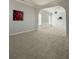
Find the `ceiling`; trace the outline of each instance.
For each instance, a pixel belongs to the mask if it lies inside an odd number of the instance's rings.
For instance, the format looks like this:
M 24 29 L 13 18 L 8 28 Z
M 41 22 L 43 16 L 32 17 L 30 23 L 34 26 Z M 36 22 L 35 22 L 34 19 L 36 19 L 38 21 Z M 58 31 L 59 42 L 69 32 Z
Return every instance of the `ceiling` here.
M 29 0 L 38 5 L 44 5 L 52 1 L 55 1 L 53 0 Z
M 33 7 L 38 7 L 43 6 L 49 3 L 53 2 L 57 3 L 55 2 L 59 2 L 63 0 L 16 0 L 16 1 L 29 5 Z
M 59 6 L 54 6 L 56 7 L 52 7 L 43 9 L 41 10 L 46 11 L 52 13 L 55 11 L 64 12 L 65 12 L 65 9 L 63 7 Z

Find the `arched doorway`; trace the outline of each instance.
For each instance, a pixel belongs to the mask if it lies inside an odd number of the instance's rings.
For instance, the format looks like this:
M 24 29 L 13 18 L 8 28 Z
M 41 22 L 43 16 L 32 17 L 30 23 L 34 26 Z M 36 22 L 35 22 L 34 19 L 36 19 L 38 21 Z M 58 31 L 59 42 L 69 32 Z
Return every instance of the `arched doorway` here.
M 38 20 L 38 27 L 39 29 L 43 28 L 48 29 L 46 28 L 51 29 L 49 28 L 56 29 L 54 30 L 58 33 L 62 33 L 66 35 L 66 12 L 65 8 L 64 8 L 61 6 L 54 6 L 56 7 L 52 7 L 43 9 L 40 10 L 38 18 L 39 22 Z M 53 31 L 53 30 L 52 29 L 52 31 Z

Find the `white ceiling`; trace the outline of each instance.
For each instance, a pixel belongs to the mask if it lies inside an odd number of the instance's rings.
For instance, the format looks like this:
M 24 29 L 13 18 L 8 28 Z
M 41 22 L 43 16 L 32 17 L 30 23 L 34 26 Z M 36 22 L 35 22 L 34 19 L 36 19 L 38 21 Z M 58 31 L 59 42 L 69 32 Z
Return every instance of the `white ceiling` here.
M 46 11 L 52 13 L 56 11 L 63 12 L 65 12 L 65 9 L 63 7 L 59 6 L 54 6 L 56 7 L 52 7 L 43 9 L 41 10 Z
M 53 0 L 30 0 L 33 1 L 35 4 L 40 5 L 44 5 L 52 1 L 55 1 Z
M 57 3 L 55 2 L 59 2 L 63 0 L 17 0 L 17 1 L 31 6 L 36 7 L 43 6 L 49 3 L 53 2 Z

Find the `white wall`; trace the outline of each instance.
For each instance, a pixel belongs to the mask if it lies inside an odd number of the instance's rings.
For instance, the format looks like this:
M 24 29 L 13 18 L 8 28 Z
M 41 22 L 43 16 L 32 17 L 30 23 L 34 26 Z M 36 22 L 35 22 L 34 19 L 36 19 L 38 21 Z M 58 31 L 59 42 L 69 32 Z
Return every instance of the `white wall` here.
M 57 28 L 62 30 L 66 31 L 66 13 L 64 12 L 58 12 L 58 14 L 53 14 L 52 17 L 52 25 Z M 59 16 L 60 17 L 64 18 L 63 19 L 59 19 L 58 21 Z
M 9 13 L 10 13 L 9 16 L 9 33 L 12 34 L 20 32 L 33 30 L 36 29 L 36 23 L 34 22 L 36 22 L 35 18 L 36 20 L 35 16 L 36 14 L 35 13 L 35 9 L 26 5 L 20 3 L 14 0 L 10 0 L 9 3 L 10 5 L 9 10 L 10 8 Z M 14 8 L 16 10 L 20 10 L 24 12 L 24 21 L 13 21 L 13 12 Z
M 43 27 L 46 27 L 49 26 L 49 16 L 50 16 L 50 13 L 46 11 L 43 10 L 40 11 L 39 15 L 41 15 L 41 18 L 40 17 L 38 22 L 39 22 L 38 25 L 40 22 L 39 21 L 41 20 L 41 24 L 40 24 L 41 26 L 39 26 L 43 28 Z
M 56 28 L 60 30 L 65 32 L 66 35 L 66 12 L 64 8 L 60 6 L 57 6 L 52 8 L 53 11 L 51 11 L 52 13 L 51 18 L 52 16 L 51 20 L 52 18 L 52 25 Z M 59 19 L 59 17 L 62 17 L 62 19 Z M 57 11 L 57 14 L 54 13 Z
M 47 24 L 49 24 L 49 15 L 48 15 L 44 13 L 42 13 L 42 25 Z

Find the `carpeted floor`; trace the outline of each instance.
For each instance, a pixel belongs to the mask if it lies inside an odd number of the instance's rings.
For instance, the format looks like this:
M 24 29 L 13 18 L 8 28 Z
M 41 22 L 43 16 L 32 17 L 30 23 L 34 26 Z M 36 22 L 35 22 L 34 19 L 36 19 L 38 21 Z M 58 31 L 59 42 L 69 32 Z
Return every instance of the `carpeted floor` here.
M 10 48 L 10 59 L 69 59 L 68 55 L 69 57 L 69 51 L 68 53 L 69 50 L 69 46 L 68 48 L 69 43 L 68 42 L 69 40 L 68 39 L 64 34 L 60 33 L 59 33 L 55 31 L 51 32 L 53 31 L 48 30 L 44 29 L 46 30 L 43 29 L 43 30 L 34 31 L 30 32 L 17 35 L 12 36 L 11 35 L 9 40 L 10 44 L 9 42 Z

